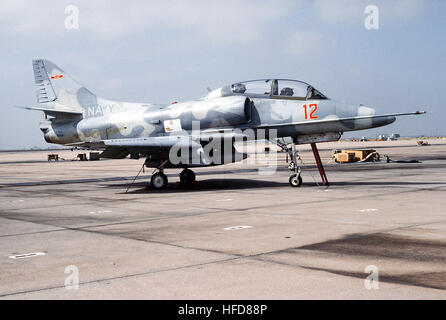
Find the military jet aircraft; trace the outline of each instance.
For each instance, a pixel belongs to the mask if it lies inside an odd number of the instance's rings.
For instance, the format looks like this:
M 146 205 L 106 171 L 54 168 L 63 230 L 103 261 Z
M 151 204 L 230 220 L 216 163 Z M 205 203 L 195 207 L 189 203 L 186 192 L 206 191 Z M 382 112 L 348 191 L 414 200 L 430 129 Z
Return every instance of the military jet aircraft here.
M 151 185 L 156 189 L 165 189 L 169 183 L 164 168 L 181 168 L 180 180 L 185 186 L 195 183 L 195 173 L 189 168 L 220 165 L 245 159 L 248 155 L 235 151 L 234 142 L 265 139 L 275 143 L 290 155 L 292 172 L 289 180 L 290 185 L 296 187 L 302 184 L 301 172 L 297 162 L 296 144 L 311 144 L 323 183 L 329 185 L 315 143 L 339 140 L 343 132 L 380 127 L 394 122 L 396 116 L 421 114 L 425 111 L 405 113 L 376 115 L 374 109 L 361 105 L 351 105 L 330 99 L 312 86 L 302 81 L 283 79 L 267 79 L 239 82 L 213 90 L 199 100 L 160 105 L 147 103 L 133 103 L 112 101 L 98 97 L 49 60 L 33 60 L 38 106 L 24 108 L 43 111 L 45 118 L 39 125 L 46 142 L 81 148 L 102 150 L 101 157 L 118 159 L 129 156 L 134 159 L 145 158 L 144 166 L 156 168 L 151 178 Z M 284 141 L 285 136 L 291 140 L 291 146 Z

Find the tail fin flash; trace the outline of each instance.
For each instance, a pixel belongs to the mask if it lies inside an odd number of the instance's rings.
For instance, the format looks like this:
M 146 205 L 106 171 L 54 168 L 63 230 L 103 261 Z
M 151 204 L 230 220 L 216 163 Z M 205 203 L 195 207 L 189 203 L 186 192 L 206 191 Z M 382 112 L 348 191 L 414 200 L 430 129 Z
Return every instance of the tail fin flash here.
M 53 102 L 64 106 L 79 110 L 79 108 L 84 109 L 97 105 L 97 97 L 90 91 L 82 85 L 77 82 L 68 74 L 49 60 L 38 59 L 40 60 L 33 60 L 33 66 L 35 81 L 37 88 L 37 99 L 38 103 L 49 103 Z

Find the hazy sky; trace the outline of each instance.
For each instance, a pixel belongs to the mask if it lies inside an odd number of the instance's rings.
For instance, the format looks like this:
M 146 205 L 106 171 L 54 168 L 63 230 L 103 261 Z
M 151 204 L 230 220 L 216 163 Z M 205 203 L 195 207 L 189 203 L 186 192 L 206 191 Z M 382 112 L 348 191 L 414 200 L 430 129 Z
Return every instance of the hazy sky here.
M 399 133 L 405 135 L 445 135 L 446 50 L 446 0 L 375 0 L 263 1 L 169 1 L 62 1 L 39 1 L 3 0 L 0 9 L 1 76 L 0 97 L 0 149 L 47 147 L 38 126 L 41 112 L 16 109 L 14 105 L 36 105 L 35 91 L 31 60 L 35 58 L 50 59 L 96 94 L 105 98 L 127 101 L 165 103 L 195 99 L 206 94 L 206 87 L 216 88 L 226 84 L 249 79 L 277 77 L 298 79 L 308 82 L 333 99 L 375 107 L 378 113 L 402 112 L 423 109 L 429 111 L 426 116 L 400 118 L 391 126 L 355 133 L 355 136 L 371 136 L 377 133 Z M 364 25 L 366 7 L 371 4 L 379 8 L 379 30 L 367 30 Z M 65 29 L 65 9 L 69 4 L 79 7 L 79 30 Z

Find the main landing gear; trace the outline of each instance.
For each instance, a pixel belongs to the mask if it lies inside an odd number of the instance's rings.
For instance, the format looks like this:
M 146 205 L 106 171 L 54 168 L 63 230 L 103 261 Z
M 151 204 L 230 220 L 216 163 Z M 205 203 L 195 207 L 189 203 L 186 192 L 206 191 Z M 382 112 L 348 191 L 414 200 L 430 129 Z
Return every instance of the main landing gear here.
M 165 175 L 163 171 L 167 161 L 165 161 L 157 167 L 152 175 L 151 180 L 151 186 L 155 189 L 160 190 L 165 189 L 168 185 L 168 179 L 166 175 Z M 196 182 L 196 178 L 195 174 L 192 170 L 185 168 L 180 174 L 180 184 L 184 186 L 192 186 Z
M 160 190 L 165 189 L 168 185 L 168 180 L 167 176 L 163 173 L 163 169 L 159 169 L 159 172 L 154 173 L 151 178 L 151 184 L 153 188 Z M 180 174 L 180 184 L 184 186 L 191 186 L 196 182 L 196 178 L 195 174 L 192 170 L 188 169 L 184 169 Z
M 164 167 L 168 162 L 169 161 L 165 160 L 157 167 L 152 175 L 151 179 L 151 183 L 152 187 L 158 190 L 160 190 L 165 189 L 168 185 L 168 179 L 166 175 L 164 173 Z M 147 159 L 146 161 L 146 165 L 147 163 Z
M 166 175 L 161 171 L 152 175 L 151 180 L 151 184 L 154 188 L 159 190 L 164 189 L 167 187 L 168 183 L 168 179 Z
M 180 181 L 181 185 L 187 186 L 191 186 L 192 185 L 196 182 L 196 178 L 195 174 L 192 170 L 188 169 L 184 169 L 180 174 Z

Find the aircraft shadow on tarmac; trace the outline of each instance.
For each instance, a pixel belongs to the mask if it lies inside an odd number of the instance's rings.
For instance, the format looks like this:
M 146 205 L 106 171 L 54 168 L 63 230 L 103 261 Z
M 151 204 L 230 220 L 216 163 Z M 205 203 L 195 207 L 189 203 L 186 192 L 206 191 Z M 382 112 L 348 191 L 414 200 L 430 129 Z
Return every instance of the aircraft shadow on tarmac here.
M 283 182 L 263 181 L 247 179 L 209 179 L 205 180 L 200 180 L 191 186 L 184 186 L 177 182 L 171 182 L 165 190 L 156 190 L 155 188 L 151 187 L 149 182 L 138 182 L 133 184 L 129 189 L 127 193 L 131 194 L 144 193 L 155 193 L 186 192 L 209 191 L 220 190 L 248 189 L 282 187 L 289 187 L 288 182 Z M 122 189 L 122 192 L 117 192 L 120 194 L 124 194 L 129 184 L 108 184 L 107 187 Z
M 179 182 L 171 182 L 165 190 L 157 190 L 151 187 L 149 182 L 145 182 L 139 181 L 132 184 L 127 193 L 126 191 L 130 183 L 108 184 L 103 187 L 120 189 L 123 190 L 117 193 L 121 194 L 130 193 L 128 194 L 148 193 L 160 193 L 191 192 L 204 191 L 223 190 L 246 189 L 268 188 L 289 187 L 289 184 L 285 180 L 281 182 L 249 179 L 208 179 L 197 181 L 193 186 L 184 186 L 179 184 Z M 446 186 L 446 182 L 433 182 L 383 181 L 338 181 L 329 183 L 331 187 L 339 186 L 343 187 L 350 186 L 391 186 L 442 185 Z M 300 188 L 296 188 L 296 190 L 312 187 L 328 188 L 320 183 L 316 184 L 314 181 L 307 179 L 309 182 L 304 182 Z

